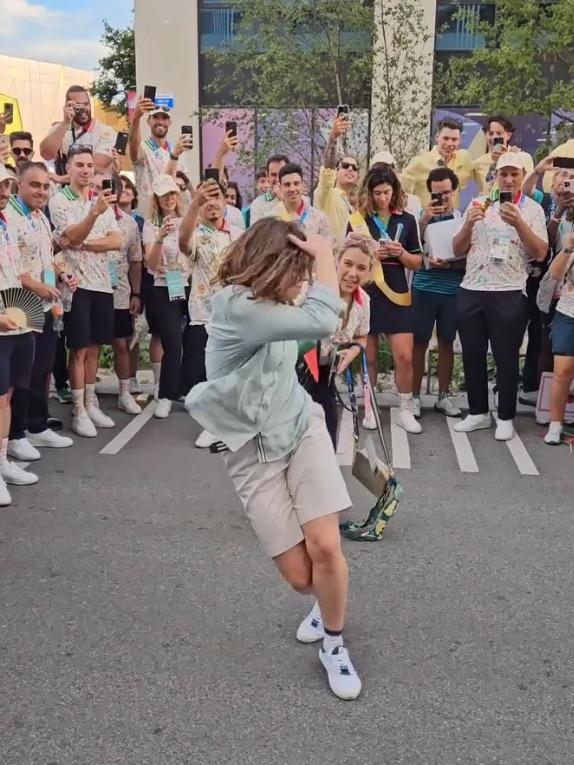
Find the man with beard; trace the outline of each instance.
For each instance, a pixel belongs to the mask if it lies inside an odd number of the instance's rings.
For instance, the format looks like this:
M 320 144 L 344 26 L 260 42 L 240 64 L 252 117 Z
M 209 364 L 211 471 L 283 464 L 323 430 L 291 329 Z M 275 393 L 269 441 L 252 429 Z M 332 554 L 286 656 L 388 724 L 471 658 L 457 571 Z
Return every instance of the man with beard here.
M 63 114 L 63 120 L 53 126 L 48 134 L 40 144 L 40 153 L 44 160 L 49 161 L 59 159 L 61 165 L 71 146 L 80 146 L 91 147 L 93 156 L 95 169 L 104 171 L 109 169 L 112 159 L 112 152 L 116 139 L 116 131 L 92 117 L 92 108 L 88 92 L 83 86 L 75 85 L 67 89 Z
M 129 155 L 134 167 L 135 178 L 139 202 L 139 210 L 147 219 L 149 215 L 152 196 L 152 184 L 159 174 L 175 175 L 178 168 L 178 164 L 183 152 L 192 148 L 192 139 L 190 134 L 182 135 L 172 149 L 167 137 L 171 123 L 170 111 L 168 107 L 155 105 L 151 99 L 141 98 L 136 106 L 129 132 Z M 146 114 L 151 135 L 146 139 L 142 141 L 141 130 L 141 119 Z
M 303 191 L 304 187 L 302 167 L 291 162 L 282 167 L 279 173 L 279 183 L 282 199 L 277 216 L 284 220 L 298 220 L 303 227 L 307 235 L 314 235 L 318 234 L 325 237 L 331 242 L 332 237 L 328 219 L 325 213 L 308 204 L 304 198 Z
M 30 161 L 34 153 L 33 144 L 33 138 L 31 133 L 22 131 L 18 131 L 10 134 L 9 138 L 12 157 L 17 176 L 20 176 L 20 169 Z
M 185 330 L 183 338 L 182 389 L 185 395 L 195 385 L 206 380 L 205 362 L 205 349 L 207 341 L 206 325 L 211 315 L 211 301 L 218 287 L 214 283 L 222 254 L 232 241 L 236 240 L 244 231 L 240 228 L 235 226 L 225 218 L 225 200 L 222 188 L 214 181 L 207 181 L 198 188 L 180 227 L 179 244 L 181 251 L 190 256 L 192 263 L 191 288 L 188 306 L 189 323 Z M 207 431 L 203 431 L 198 438 L 195 445 L 200 448 L 207 448 L 218 439 Z

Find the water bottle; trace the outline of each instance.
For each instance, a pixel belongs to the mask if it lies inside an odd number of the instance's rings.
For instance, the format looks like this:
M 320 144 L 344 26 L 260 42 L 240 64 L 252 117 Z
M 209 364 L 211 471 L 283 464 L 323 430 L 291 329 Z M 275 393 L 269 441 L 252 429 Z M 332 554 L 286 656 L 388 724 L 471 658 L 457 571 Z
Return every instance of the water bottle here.
M 65 278 L 67 280 L 62 283 L 62 305 L 64 313 L 68 313 L 72 307 L 73 294 L 68 284 L 68 280 L 72 277 L 66 273 Z

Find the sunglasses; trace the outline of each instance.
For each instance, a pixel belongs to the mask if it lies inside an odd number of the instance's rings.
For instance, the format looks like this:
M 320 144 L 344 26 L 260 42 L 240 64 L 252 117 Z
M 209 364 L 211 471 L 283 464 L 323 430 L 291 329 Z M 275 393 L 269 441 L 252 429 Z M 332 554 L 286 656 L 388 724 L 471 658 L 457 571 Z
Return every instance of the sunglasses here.
M 67 155 L 68 159 L 76 155 L 81 154 L 87 153 L 93 155 L 93 146 L 88 144 L 83 145 L 78 143 L 72 144 L 69 150 Z
M 20 156 L 23 155 L 27 157 L 28 157 L 33 154 L 33 149 L 29 148 L 22 148 L 16 147 L 12 149 L 12 153 L 16 156 Z
M 343 162 L 340 163 L 340 168 L 344 170 L 348 170 L 350 169 L 356 172 L 358 172 L 359 169 L 357 165 L 353 163 Z

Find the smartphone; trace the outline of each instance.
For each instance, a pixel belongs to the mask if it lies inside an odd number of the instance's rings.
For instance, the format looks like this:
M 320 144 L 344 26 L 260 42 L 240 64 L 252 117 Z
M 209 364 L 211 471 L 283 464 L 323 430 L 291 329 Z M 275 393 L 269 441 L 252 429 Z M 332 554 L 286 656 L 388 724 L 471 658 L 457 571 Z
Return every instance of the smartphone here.
M 233 137 L 237 136 L 237 121 L 227 121 L 225 124 L 225 130 L 226 136 Z
M 563 189 L 565 189 L 569 190 L 571 187 L 571 181 L 569 180 L 564 180 L 562 186 L 563 184 Z
M 499 200 L 500 204 L 511 203 L 512 203 L 513 199 L 513 195 L 512 192 L 508 192 L 502 191 L 500 193 Z
M 205 169 L 204 174 L 204 181 L 212 180 L 219 184 L 219 168 L 212 168 L 210 167 Z
M 144 85 L 143 97 L 152 101 L 155 102 L 157 88 L 156 86 Z
M 338 106 L 337 113 L 337 117 L 343 117 L 348 120 L 350 110 L 349 105 L 345 104 L 339 104 Z
M 493 140 L 493 146 L 504 145 L 504 137 L 502 136 L 495 136 Z
M 118 133 L 116 138 L 115 147 L 116 151 L 121 155 L 125 155 L 128 141 L 128 133 L 122 131 Z
M 432 193 L 431 194 L 431 198 L 432 206 L 435 207 L 442 207 L 443 205 L 443 197 L 442 192 L 434 192 Z
M 5 124 L 13 124 L 13 117 L 14 107 L 13 103 L 4 103 L 3 112 L 4 120 Z
M 184 135 L 193 135 L 193 126 L 191 125 L 182 125 L 181 130 L 181 134 Z
M 553 164 L 555 168 L 574 169 L 574 157 L 570 158 L 571 157 L 554 157 Z
M 108 191 L 113 192 L 113 180 L 111 179 L 104 179 L 102 182 L 102 192 Z

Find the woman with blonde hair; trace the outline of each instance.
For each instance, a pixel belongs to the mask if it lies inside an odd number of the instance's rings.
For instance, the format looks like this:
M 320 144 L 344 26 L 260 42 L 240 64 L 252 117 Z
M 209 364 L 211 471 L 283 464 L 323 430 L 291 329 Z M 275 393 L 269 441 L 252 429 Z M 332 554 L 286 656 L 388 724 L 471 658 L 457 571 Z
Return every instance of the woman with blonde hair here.
M 185 403 L 195 419 L 229 448 L 225 455 L 226 467 L 263 549 L 273 559 L 282 576 L 299 593 L 313 593 L 318 600 L 296 633 L 301 642 L 323 641 L 319 654 L 333 692 L 342 699 L 357 698 L 362 686 L 342 639 L 347 599 L 348 569 L 341 547 L 337 514 L 351 505 L 326 426 L 322 408 L 313 401 L 298 382 L 295 370 L 299 341 L 324 339 L 335 333 L 343 307 L 332 248 L 322 236 L 306 236 L 299 223 L 262 218 L 227 249 L 218 272 L 222 288 L 213 298 L 206 353 L 207 382 L 194 386 Z
M 323 407 L 328 431 L 336 452 L 339 417 L 335 384 L 335 374 L 343 374 L 347 367 L 366 349 L 370 323 L 370 299 L 363 287 L 369 280 L 376 257 L 377 245 L 359 234 L 353 233 L 347 236 L 337 256 L 337 272 L 340 296 L 345 306 L 344 312 L 339 321 L 336 332 L 330 337 L 317 343 L 318 363 L 318 376 L 317 380 L 307 371 L 300 375 L 302 383 L 313 399 Z
M 392 170 L 375 168 L 368 173 L 364 182 L 358 211 L 350 216 L 350 229 L 378 243 L 375 265 L 372 276 L 372 283 L 366 288 L 370 298 L 370 332 L 367 344 L 367 358 L 371 383 L 375 386 L 377 375 L 377 362 L 380 334 L 386 334 L 394 360 L 396 385 L 399 393 L 400 405 L 398 424 L 411 434 L 419 433 L 423 430 L 413 415 L 413 317 L 411 296 L 405 270 L 417 271 L 422 265 L 422 253 L 417 225 L 414 217 L 405 211 L 406 199 L 398 178 Z M 376 429 L 373 412 L 366 412 L 363 426 L 368 429 Z
M 153 193 L 151 219 L 145 222 L 142 236 L 147 271 L 153 276 L 154 282 L 150 298 L 150 319 L 160 336 L 163 353 L 159 378 L 158 401 L 153 415 L 158 418 L 168 418 L 173 400 L 177 400 L 181 394 L 180 388 L 183 324 L 182 320 L 187 308 L 191 263 L 189 257 L 181 252 L 179 245 L 179 229 L 182 220 L 179 190 L 173 176 L 161 174 L 154 179 L 152 186 Z

